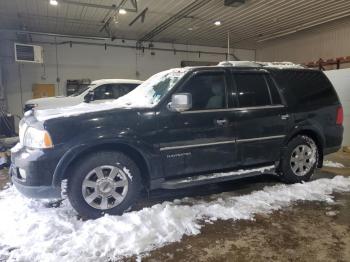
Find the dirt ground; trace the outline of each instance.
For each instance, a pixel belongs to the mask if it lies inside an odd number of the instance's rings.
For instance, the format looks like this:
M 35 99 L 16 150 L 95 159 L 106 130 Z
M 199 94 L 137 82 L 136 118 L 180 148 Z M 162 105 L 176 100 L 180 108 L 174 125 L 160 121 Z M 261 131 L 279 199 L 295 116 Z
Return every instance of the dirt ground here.
M 202 229 L 200 234 L 195 236 L 186 236 L 179 242 L 171 244 L 142 256 L 141 261 L 257 261 L 350 261 L 350 193 L 335 194 L 336 203 L 330 204 L 322 202 L 299 202 L 288 208 L 273 213 L 269 215 L 257 215 L 253 221 L 218 221 L 212 224 L 208 224 Z M 165 192 L 159 191 L 152 193 L 150 200 L 138 204 L 140 208 L 164 201 L 187 196 L 198 196 L 204 198 L 215 193 L 234 190 L 239 194 L 248 194 L 253 191 L 261 189 L 265 186 L 280 183 L 275 177 L 265 177 L 249 178 L 222 184 L 215 184 L 204 187 Z M 334 168 L 324 167 L 315 174 L 314 179 L 325 177 L 331 178 L 336 175 L 350 176 L 350 153 L 338 152 L 327 157 L 326 159 L 344 164 L 346 168 Z M 7 184 L 6 171 L 0 177 L 0 190 Z M 136 256 L 123 261 L 140 261 Z
M 286 209 L 277 211 L 270 215 L 256 216 L 254 221 L 218 221 L 213 224 L 205 226 L 198 236 L 185 236 L 180 242 L 171 244 L 156 250 L 142 257 L 142 261 L 156 262 L 161 261 L 243 261 L 320 261 L 329 262 L 334 261 L 341 262 L 350 261 L 350 193 L 334 195 L 336 200 L 334 204 L 329 204 L 318 202 L 300 202 Z M 336 175 L 343 175 L 350 176 L 350 153 L 339 152 L 328 156 L 326 159 L 344 164 L 346 168 L 333 168 L 325 167 L 315 174 L 314 179 L 322 177 L 332 177 Z M 245 194 L 263 187 L 268 184 L 278 183 L 272 178 L 264 180 L 245 181 L 233 186 L 232 190 L 238 190 Z M 136 257 L 125 259 L 125 261 L 136 261 Z

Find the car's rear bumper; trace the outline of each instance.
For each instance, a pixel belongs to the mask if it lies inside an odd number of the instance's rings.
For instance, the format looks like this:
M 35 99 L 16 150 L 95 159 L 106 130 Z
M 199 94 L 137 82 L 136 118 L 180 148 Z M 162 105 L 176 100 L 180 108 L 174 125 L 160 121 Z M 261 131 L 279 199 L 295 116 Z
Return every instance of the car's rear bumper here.
M 337 152 L 338 151 L 341 149 L 341 146 L 333 146 L 335 147 L 330 147 L 326 148 L 323 150 L 323 154 L 326 155 Z

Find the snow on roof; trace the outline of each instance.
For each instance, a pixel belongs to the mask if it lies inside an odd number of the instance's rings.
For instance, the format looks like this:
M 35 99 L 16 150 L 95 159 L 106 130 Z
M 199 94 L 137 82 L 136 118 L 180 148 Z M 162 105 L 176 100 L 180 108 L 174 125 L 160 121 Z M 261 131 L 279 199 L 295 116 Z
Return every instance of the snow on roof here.
M 93 84 L 100 85 L 104 84 L 117 83 L 136 84 L 140 84 L 144 81 L 139 80 L 129 79 L 98 79 L 100 80 L 95 80 L 90 83 Z
M 287 69 L 303 69 L 305 68 L 301 65 L 292 63 L 293 62 L 269 62 L 251 61 L 223 61 L 218 64 L 218 66 L 224 66 L 243 67 L 255 67 L 268 68 Z
M 286 69 L 306 69 L 303 66 L 299 64 L 295 64 L 291 62 L 255 62 L 261 65 L 265 68 L 269 68 Z
M 217 194 L 210 197 L 185 198 L 158 203 L 140 210 L 125 213 L 120 216 L 105 216 L 99 219 L 85 221 L 79 218 L 66 199 L 56 208 L 49 207 L 48 202 L 32 200 L 24 197 L 13 186 L 0 192 L 0 210 L 1 214 L 0 233 L 0 258 L 4 261 L 117 261 L 126 256 L 141 256 L 150 251 L 181 240 L 185 235 L 189 236 L 200 234 L 203 227 L 207 224 L 215 223 L 216 220 L 253 220 L 257 214 L 269 214 L 273 212 L 290 206 L 297 201 L 319 201 L 333 203 L 332 192 L 350 192 L 350 177 L 337 176 L 331 179 L 317 179 L 311 182 L 300 184 L 267 186 L 262 189 L 243 195 L 237 195 L 236 191 Z

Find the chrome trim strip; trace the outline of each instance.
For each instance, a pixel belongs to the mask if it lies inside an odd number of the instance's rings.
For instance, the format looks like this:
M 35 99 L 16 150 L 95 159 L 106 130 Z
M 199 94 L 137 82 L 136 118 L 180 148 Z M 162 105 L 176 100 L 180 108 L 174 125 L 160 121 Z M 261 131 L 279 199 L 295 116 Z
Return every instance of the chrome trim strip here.
M 216 145 L 229 144 L 239 142 L 249 142 L 263 140 L 269 140 L 274 139 L 283 138 L 286 136 L 284 135 L 276 135 L 278 136 L 260 137 L 256 138 L 242 139 L 225 141 L 209 143 L 197 144 L 188 145 L 176 146 L 164 147 L 160 148 L 160 151 L 165 151 L 178 149 L 182 149 L 200 147 Z
M 164 147 L 160 148 L 160 151 L 165 151 L 178 149 L 182 149 L 198 147 L 210 146 L 214 145 L 218 145 L 227 144 L 236 143 L 236 141 L 234 140 L 230 140 L 228 141 L 216 142 L 210 143 L 196 144 L 188 145 L 178 146 Z
M 269 140 L 274 139 L 283 138 L 287 135 L 276 135 L 276 136 L 260 137 L 256 138 L 242 139 L 237 139 L 238 144 L 240 142 L 250 142 L 262 140 Z
M 265 106 L 247 107 L 233 108 L 217 109 L 199 110 L 189 111 L 179 112 L 182 114 L 190 114 L 203 113 L 218 112 L 237 111 L 247 110 L 268 109 L 279 108 L 283 108 L 286 106 L 282 105 L 271 105 L 269 106 Z

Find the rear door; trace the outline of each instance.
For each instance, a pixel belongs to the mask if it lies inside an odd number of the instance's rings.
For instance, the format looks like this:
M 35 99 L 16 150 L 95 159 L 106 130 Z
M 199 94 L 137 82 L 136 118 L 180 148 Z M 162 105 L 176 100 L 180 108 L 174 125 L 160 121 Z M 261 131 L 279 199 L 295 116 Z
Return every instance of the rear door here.
M 226 168 L 234 167 L 237 163 L 237 158 L 235 141 L 234 114 L 236 113 L 231 110 L 233 100 L 227 97 L 229 84 L 231 80 L 224 70 L 202 70 L 193 74 L 188 81 L 175 92 L 180 93 L 191 93 L 193 108 L 184 112 L 173 112 L 164 107 L 162 112 L 159 113 L 161 130 L 159 135 L 160 147 L 160 151 L 163 161 L 164 172 L 167 177 L 171 177 L 193 173 L 206 172 Z
M 236 100 L 238 105 L 236 117 L 237 125 L 237 146 L 239 154 L 239 160 L 243 166 L 248 166 L 266 163 L 271 163 L 279 159 L 280 151 L 282 145 L 285 138 L 289 119 L 286 108 L 282 101 L 281 97 L 274 83 L 269 74 L 265 71 L 236 72 L 232 72 L 234 86 L 236 91 Z

